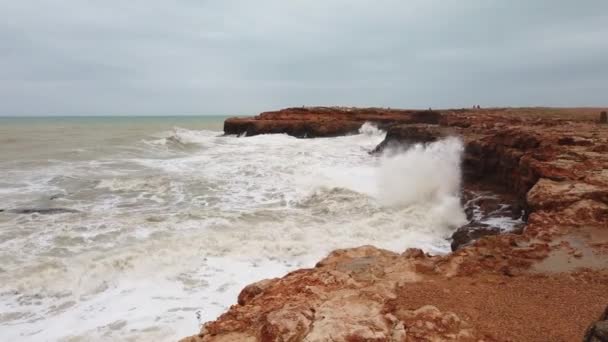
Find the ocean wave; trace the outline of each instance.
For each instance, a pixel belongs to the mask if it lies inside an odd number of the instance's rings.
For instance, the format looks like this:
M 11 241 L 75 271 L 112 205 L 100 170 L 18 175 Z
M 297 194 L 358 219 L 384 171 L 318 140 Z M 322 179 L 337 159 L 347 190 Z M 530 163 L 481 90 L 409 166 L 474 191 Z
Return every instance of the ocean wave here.
M 171 149 L 188 150 L 200 149 L 201 148 L 208 147 L 213 138 L 218 137 L 219 133 L 215 131 L 195 130 L 191 130 L 179 127 L 175 127 L 170 131 L 161 133 L 159 138 L 153 139 L 144 139 L 143 143 L 150 146 L 157 147 L 166 147 Z
M 384 137 L 386 133 L 386 132 L 380 129 L 374 124 L 369 122 L 365 122 L 361 127 L 359 130 L 359 133 L 366 136 L 373 136 L 377 137 L 380 136 Z
M 462 143 L 450 139 L 375 158 L 367 154 L 385 137 L 385 132 L 370 124 L 364 124 L 358 135 L 319 139 L 298 139 L 284 135 L 266 135 L 244 138 L 224 136 L 215 131 L 197 131 L 178 127 L 138 143 L 141 149 L 120 150 L 101 159 L 57 164 L 52 170 L 36 169 L 27 181 L 44 185 L 27 200 L 62 193 L 51 203 L 80 210 L 78 215 L 23 216 L 0 221 L 1 228 L 10 239 L 0 239 L 3 261 L 0 279 L 0 310 L 16 313 L 7 324 L 0 323 L 5 338 L 32 340 L 67 338 L 125 340 L 134 336 L 165 340 L 187 335 L 199 321 L 213 319 L 235 301 L 238 292 L 245 284 L 264 278 L 279 276 L 298 267 L 310 267 L 331 250 L 368 244 L 396 251 L 418 246 L 435 254 L 450 250 L 446 238 L 463 217 L 458 196 Z M 16 169 L 12 174 L 14 184 L 30 183 L 18 181 L 21 174 Z M 168 330 L 145 330 L 158 325 L 169 326 Z M 24 298 L 41 297 L 26 303 Z

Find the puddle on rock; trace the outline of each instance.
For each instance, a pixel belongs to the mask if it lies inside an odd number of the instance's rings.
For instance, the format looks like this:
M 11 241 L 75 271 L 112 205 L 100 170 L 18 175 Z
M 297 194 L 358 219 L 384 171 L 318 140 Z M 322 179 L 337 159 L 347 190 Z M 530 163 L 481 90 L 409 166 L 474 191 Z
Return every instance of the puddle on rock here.
M 600 269 L 608 269 L 608 255 L 599 253 L 587 244 L 586 240 L 574 235 L 568 235 L 555 240 L 554 244 L 560 244 L 564 243 L 569 244 L 570 248 L 565 247 L 556 249 L 550 252 L 548 257 L 532 266 L 532 270 L 538 272 L 548 272 L 555 273 L 570 272 L 579 268 Z

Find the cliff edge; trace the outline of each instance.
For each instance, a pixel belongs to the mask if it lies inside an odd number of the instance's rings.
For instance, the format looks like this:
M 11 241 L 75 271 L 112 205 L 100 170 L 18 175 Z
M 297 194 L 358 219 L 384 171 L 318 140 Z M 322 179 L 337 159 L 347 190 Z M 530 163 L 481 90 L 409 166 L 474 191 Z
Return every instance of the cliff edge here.
M 431 142 L 446 136 L 459 136 L 465 143 L 463 166 L 465 189 L 482 186 L 498 188 L 512 196 L 524 215 L 525 227 L 517 233 L 500 234 L 490 227 L 463 227 L 460 236 L 464 236 L 449 255 L 433 256 L 416 249 L 395 253 L 370 246 L 334 251 L 313 268 L 294 271 L 281 278 L 264 280 L 243 288 L 236 304 L 215 321 L 204 324 L 199 333 L 182 340 L 188 342 L 234 341 L 608 341 L 605 309 L 608 304 L 608 125 L 600 122 L 600 111 L 588 109 L 547 109 L 403 110 L 312 107 L 264 113 L 254 118 L 228 119 L 224 127 L 227 134 L 250 135 L 272 133 L 285 133 L 300 137 L 331 136 L 354 133 L 363 122 L 373 122 L 387 130 L 387 137 L 372 154 L 394 146 Z

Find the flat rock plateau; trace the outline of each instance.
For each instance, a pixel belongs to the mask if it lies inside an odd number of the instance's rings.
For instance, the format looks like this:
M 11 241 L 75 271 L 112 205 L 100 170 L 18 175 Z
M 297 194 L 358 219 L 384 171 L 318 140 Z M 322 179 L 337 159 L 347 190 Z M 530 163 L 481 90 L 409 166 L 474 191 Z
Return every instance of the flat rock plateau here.
M 422 110 L 363 109 L 336 107 L 302 107 L 264 113 L 252 118 L 232 118 L 225 121 L 225 134 L 250 135 L 272 133 L 284 133 L 303 138 L 336 136 L 355 133 L 364 122 L 372 122 L 388 132 L 386 138 L 372 153 L 378 153 L 388 146 L 431 142 L 447 136 L 460 136 L 466 146 L 462 163 L 464 193 L 478 189 L 498 189 L 523 216 L 525 225 L 517 232 L 501 233 L 491 226 L 479 227 L 473 223 L 461 228 L 453 235 L 452 254 L 432 256 L 419 249 L 409 249 L 400 254 L 368 246 L 334 251 L 313 268 L 294 271 L 281 278 L 264 280 L 244 287 L 237 303 L 215 321 L 204 324 L 198 334 L 181 340 L 185 342 L 240 341 L 537 341 L 608 341 L 608 202 L 608 125 L 600 121 L 602 109 L 501 108 L 490 109 Z

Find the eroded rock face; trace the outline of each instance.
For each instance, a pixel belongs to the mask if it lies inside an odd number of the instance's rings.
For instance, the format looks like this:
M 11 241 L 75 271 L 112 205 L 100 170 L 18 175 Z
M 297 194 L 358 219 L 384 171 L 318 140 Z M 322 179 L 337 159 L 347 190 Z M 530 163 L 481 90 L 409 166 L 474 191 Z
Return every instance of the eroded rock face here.
M 437 124 L 441 119 L 441 113 L 434 111 L 404 110 L 395 110 L 379 108 L 369 108 L 365 109 L 333 107 L 304 107 L 300 108 L 291 108 L 270 112 L 266 112 L 252 118 L 229 118 L 224 122 L 224 134 L 231 134 L 251 136 L 262 134 L 283 133 L 300 138 L 331 137 L 356 133 L 363 123 L 368 122 L 374 123 L 384 128 L 395 123 L 418 123 Z
M 429 124 L 396 124 L 398 125 L 393 125 L 388 128 L 386 137 L 383 142 L 378 145 L 371 153 L 381 153 L 389 148 L 399 149 L 405 146 L 418 143 L 424 144 L 431 143 L 449 136 L 458 136 L 458 129 Z
M 580 201 L 587 200 L 594 201 L 598 203 L 608 203 L 608 188 L 601 186 L 583 182 L 569 180 L 559 181 L 555 181 L 544 178 L 539 180 L 533 188 L 528 192 L 527 197 L 528 204 L 535 210 L 548 209 L 556 210 L 568 207 Z

